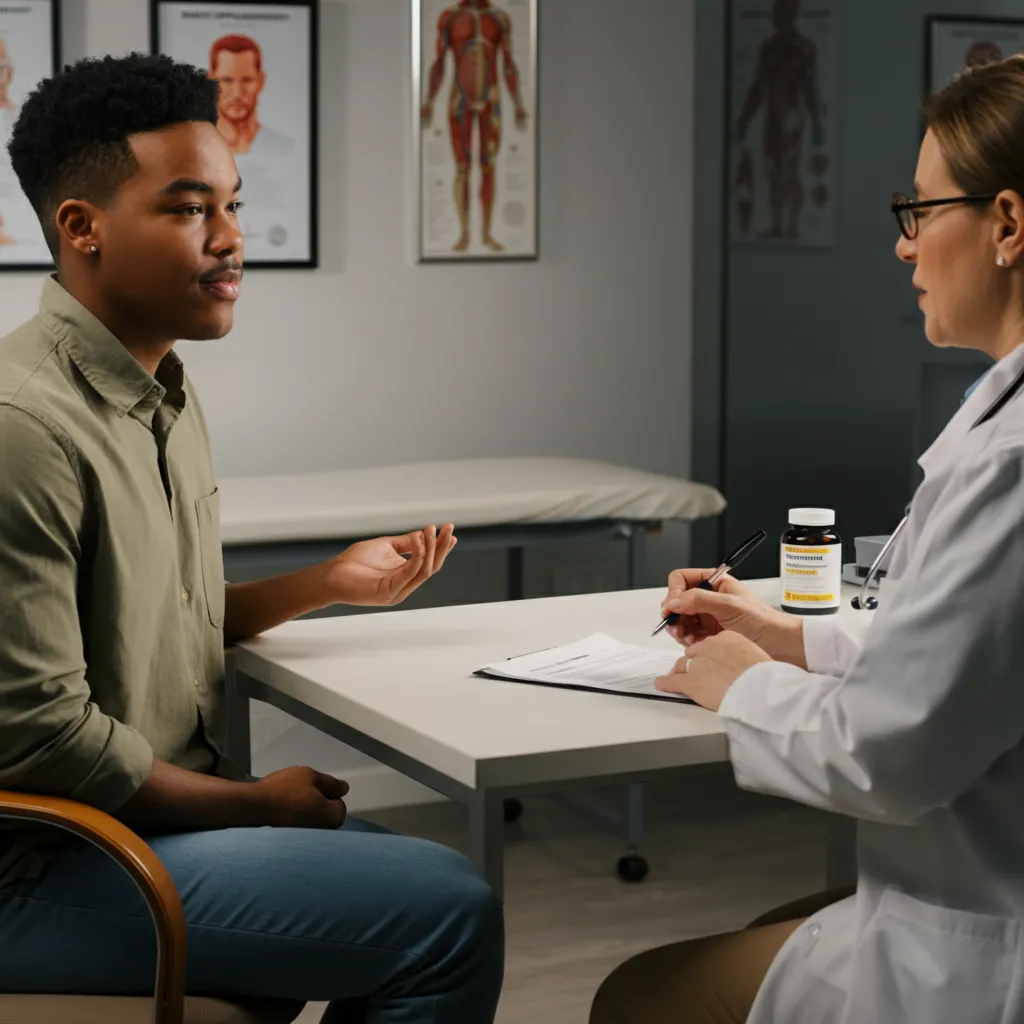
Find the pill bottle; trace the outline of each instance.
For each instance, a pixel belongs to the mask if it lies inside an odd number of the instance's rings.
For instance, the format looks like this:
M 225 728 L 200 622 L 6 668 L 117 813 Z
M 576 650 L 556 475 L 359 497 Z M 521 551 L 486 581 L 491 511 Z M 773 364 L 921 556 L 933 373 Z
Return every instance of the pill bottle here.
M 840 607 L 842 574 L 842 552 L 841 539 L 833 528 L 836 518 L 834 510 L 819 508 L 791 508 L 788 514 L 789 528 L 781 536 L 780 571 L 782 583 L 782 609 L 788 612 L 806 615 L 824 615 L 837 613 Z

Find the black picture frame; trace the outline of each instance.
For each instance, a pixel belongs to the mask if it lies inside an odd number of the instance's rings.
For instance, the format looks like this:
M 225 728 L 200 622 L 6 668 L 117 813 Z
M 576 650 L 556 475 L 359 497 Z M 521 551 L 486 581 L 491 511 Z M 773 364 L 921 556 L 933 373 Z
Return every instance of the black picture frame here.
M 50 75 L 55 75 L 60 71 L 63 65 L 62 26 L 62 0 L 23 0 L 31 6 L 48 2 L 51 14 L 51 22 L 49 36 L 51 47 Z M 0 258 L 0 273 L 35 272 L 42 270 L 55 271 L 55 264 L 51 255 L 44 259 L 29 261 L 7 262 Z M 6 160 L 6 154 L 2 155 Z
M 968 15 L 928 15 L 924 21 L 924 70 L 923 93 L 925 100 L 946 83 L 936 81 L 936 30 L 945 27 L 963 27 L 969 25 L 977 25 L 1017 29 L 1024 39 L 1024 18 Z
M 308 209 L 305 214 L 308 225 L 308 253 L 303 256 L 276 258 L 254 254 L 252 244 L 247 241 L 245 260 L 246 269 L 292 270 L 299 269 L 315 269 L 319 267 L 319 72 L 320 0 L 149 0 L 150 49 L 153 54 L 165 52 L 161 35 L 161 10 L 169 6 L 181 6 L 184 2 L 190 7 L 229 10 L 235 9 L 286 8 L 305 9 L 309 11 L 309 35 L 306 48 L 307 55 L 308 137 Z M 246 198 L 246 205 L 251 208 L 253 204 L 252 198 Z M 180 54 L 168 53 L 176 59 L 182 59 Z

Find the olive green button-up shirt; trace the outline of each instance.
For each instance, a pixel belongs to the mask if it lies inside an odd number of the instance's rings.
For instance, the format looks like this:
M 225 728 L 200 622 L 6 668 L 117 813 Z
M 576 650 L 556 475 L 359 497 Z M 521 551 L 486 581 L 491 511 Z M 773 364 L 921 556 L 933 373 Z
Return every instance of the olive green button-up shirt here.
M 188 769 L 237 776 L 237 770 L 220 759 L 224 668 L 223 634 L 225 590 L 219 532 L 218 497 L 205 420 L 177 356 L 168 354 L 152 378 L 96 318 L 50 277 L 45 283 L 38 316 L 0 341 L 0 788 L 65 796 L 114 812 L 147 777 L 154 756 Z M 0 885 L 39 873 L 59 832 L 0 821 Z

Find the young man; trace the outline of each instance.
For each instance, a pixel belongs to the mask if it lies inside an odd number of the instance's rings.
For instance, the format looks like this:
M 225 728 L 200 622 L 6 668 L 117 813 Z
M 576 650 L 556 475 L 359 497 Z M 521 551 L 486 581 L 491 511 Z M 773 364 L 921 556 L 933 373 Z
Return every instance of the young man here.
M 393 605 L 440 568 L 454 541 L 452 526 L 355 545 L 325 565 L 274 580 L 225 587 L 218 532 L 217 492 L 203 415 L 172 347 L 176 338 L 213 339 L 228 333 L 242 278 L 243 242 L 237 222 L 241 185 L 231 151 L 217 129 L 217 86 L 201 71 L 159 56 L 83 61 L 42 84 L 25 104 L 9 145 L 12 164 L 43 225 L 59 271 L 45 283 L 39 315 L 0 343 L 0 787 L 62 795 L 94 804 L 146 835 L 178 885 L 188 920 L 190 992 L 333 1001 L 327 1020 L 469 1024 L 492 1021 L 501 983 L 504 934 L 500 904 L 468 863 L 448 849 L 344 821 L 346 784 L 301 766 L 253 781 L 241 777 L 222 755 L 223 647 L 329 602 Z M 130 882 L 107 858 L 82 844 L 18 827 L 0 832 L 0 991 L 147 994 L 152 984 L 156 943 L 144 905 Z

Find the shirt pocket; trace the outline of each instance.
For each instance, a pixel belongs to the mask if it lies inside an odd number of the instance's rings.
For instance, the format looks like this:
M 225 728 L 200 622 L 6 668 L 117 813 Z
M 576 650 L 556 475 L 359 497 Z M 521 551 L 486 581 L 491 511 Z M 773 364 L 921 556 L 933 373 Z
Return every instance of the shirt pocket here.
M 195 501 L 198 529 L 199 552 L 205 597 L 210 623 L 218 629 L 223 628 L 225 615 L 225 587 L 223 561 L 220 532 L 219 489 L 211 494 Z
M 859 938 L 845 1022 L 882 1020 L 948 1024 L 969 1021 L 973 1024 L 1003 1024 L 1015 975 L 1020 928 L 1017 920 L 955 910 L 927 903 L 897 890 L 886 890 Z

